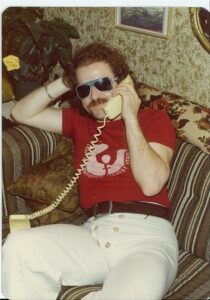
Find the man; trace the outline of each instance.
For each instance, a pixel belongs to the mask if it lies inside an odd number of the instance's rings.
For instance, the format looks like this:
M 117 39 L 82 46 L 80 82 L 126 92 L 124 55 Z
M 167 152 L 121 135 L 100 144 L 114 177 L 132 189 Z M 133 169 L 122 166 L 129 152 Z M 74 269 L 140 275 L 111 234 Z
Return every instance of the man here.
M 157 111 L 139 109 L 141 102 L 132 84 L 121 83 L 129 72 L 129 68 L 121 54 L 117 50 L 100 43 L 92 43 L 76 53 L 66 76 L 34 91 L 17 103 L 12 112 L 14 119 L 21 123 L 65 135 L 73 139 L 75 146 L 74 168 L 78 168 L 98 127 L 105 118 L 104 105 L 113 96 L 122 95 L 122 112 L 116 119 L 107 121 L 102 133 L 89 161 L 79 179 L 80 204 L 89 217 L 87 222 L 81 226 L 62 224 L 50 225 L 11 233 L 5 243 L 3 253 L 3 292 L 7 298 L 25 300 L 35 299 L 45 300 L 56 299 L 61 285 L 92 285 L 98 283 L 103 283 L 102 291 L 89 293 L 82 299 L 109 300 L 131 300 L 162 299 L 176 276 L 178 251 L 177 242 L 171 223 L 168 221 L 170 213 L 170 204 L 165 186 L 170 172 L 170 163 L 175 145 L 175 137 L 174 130 L 169 119 L 165 113 Z M 70 89 L 75 89 L 80 111 L 73 109 L 58 110 L 48 106 L 52 101 Z

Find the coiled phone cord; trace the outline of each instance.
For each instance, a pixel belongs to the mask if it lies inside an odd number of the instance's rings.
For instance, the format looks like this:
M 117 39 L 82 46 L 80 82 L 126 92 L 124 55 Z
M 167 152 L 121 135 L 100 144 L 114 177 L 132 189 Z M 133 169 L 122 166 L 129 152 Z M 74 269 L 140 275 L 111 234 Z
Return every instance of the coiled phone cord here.
M 97 133 L 92 137 L 94 138 L 91 142 L 88 148 L 88 150 L 83 159 L 79 167 L 74 174 L 72 178 L 68 184 L 64 189 L 57 197 L 53 202 L 52 204 L 45 208 L 41 210 L 35 212 L 29 215 L 26 217 L 30 220 L 40 217 L 49 213 L 55 209 L 62 202 L 65 197 L 69 192 L 77 181 L 80 175 L 84 169 L 91 156 L 96 144 L 98 141 L 98 137 L 101 135 L 102 131 L 106 124 L 106 119 L 109 117 L 106 115 L 103 121 L 102 125 L 97 127 Z

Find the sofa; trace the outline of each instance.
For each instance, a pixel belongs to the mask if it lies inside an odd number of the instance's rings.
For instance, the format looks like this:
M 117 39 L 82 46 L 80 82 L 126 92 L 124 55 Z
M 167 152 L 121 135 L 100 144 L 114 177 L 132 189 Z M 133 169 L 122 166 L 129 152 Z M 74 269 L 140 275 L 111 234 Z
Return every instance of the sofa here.
M 165 110 L 169 115 L 175 127 L 177 135 L 177 146 L 171 164 L 171 173 L 167 185 L 173 213 L 172 221 L 179 243 L 179 264 L 177 276 L 173 284 L 164 299 L 197 299 L 210 299 L 210 268 L 209 264 L 210 252 L 209 225 L 210 221 L 209 210 L 209 189 L 210 185 L 209 166 L 209 144 L 210 138 L 209 134 L 208 109 L 181 96 L 157 89 L 138 81 L 136 88 L 142 102 L 142 110 L 148 108 Z M 3 165 L 2 204 L 3 209 L 2 216 L 2 229 L 3 243 L 9 232 L 8 219 L 9 214 L 26 214 L 44 208 L 52 202 L 68 183 L 70 178 L 74 173 L 72 165 L 74 151 L 72 141 L 61 136 L 26 126 L 14 124 L 14 126 L 3 131 L 2 138 Z M 79 208 L 77 183 L 58 207 L 52 212 L 33 221 L 31 226 L 37 226 L 55 223 L 70 223 L 80 225 L 87 219 L 86 214 Z M 78 300 L 91 291 L 101 290 L 101 285 L 77 287 L 62 286 L 57 299 L 64 300 Z

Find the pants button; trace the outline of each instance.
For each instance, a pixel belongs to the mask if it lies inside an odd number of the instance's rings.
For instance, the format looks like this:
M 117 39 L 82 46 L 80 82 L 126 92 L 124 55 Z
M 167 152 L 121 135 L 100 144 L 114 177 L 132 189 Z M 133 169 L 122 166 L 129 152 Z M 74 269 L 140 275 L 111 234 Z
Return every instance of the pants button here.
M 113 231 L 118 232 L 119 231 L 119 227 L 113 227 Z
M 122 219 L 125 218 L 125 215 L 121 214 L 118 216 L 118 217 Z
M 108 248 L 112 245 L 111 244 L 110 242 L 106 242 L 105 245 L 106 248 Z

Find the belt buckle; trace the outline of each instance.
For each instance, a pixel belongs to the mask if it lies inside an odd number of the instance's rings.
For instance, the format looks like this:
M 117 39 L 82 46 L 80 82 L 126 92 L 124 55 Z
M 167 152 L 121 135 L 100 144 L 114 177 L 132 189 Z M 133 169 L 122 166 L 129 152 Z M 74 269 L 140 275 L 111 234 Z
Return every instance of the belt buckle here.
M 94 209 L 94 217 L 95 219 L 99 217 L 106 216 L 110 214 L 111 214 L 113 208 L 113 204 L 112 201 L 107 201 L 109 204 L 108 212 L 106 213 L 97 214 L 97 210 L 98 204 L 99 203 L 95 204 Z

